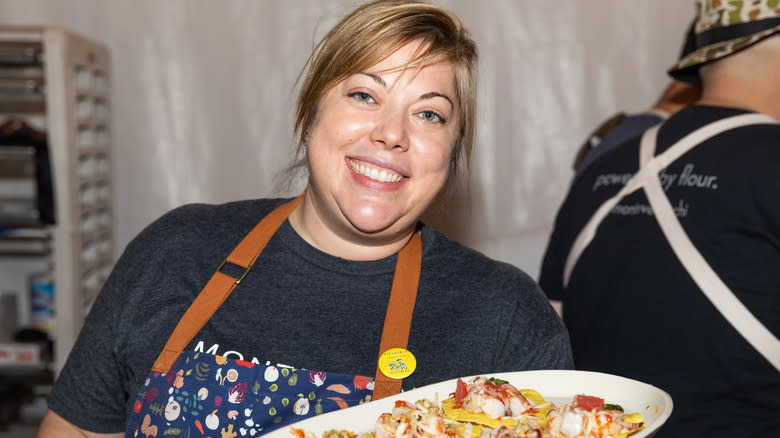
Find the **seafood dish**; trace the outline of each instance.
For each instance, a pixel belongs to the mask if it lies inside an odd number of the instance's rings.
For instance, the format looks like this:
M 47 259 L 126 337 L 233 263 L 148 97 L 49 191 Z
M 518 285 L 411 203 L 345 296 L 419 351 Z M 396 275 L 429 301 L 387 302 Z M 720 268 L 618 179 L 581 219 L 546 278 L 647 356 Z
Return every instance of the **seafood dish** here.
M 519 438 L 523 437 L 556 438 L 574 437 L 623 438 L 650 438 L 658 431 L 671 414 L 674 405 L 668 393 L 650 384 L 612 374 L 575 370 L 534 370 L 514 372 L 503 372 L 461 377 L 407 390 L 382 399 L 300 420 L 267 433 L 263 438 L 410 438 L 414 437 L 485 438 Z
M 605 403 L 604 399 L 594 395 L 577 394 L 568 403 L 558 404 L 548 401 L 534 389 L 519 389 L 506 380 L 478 376 L 466 381 L 457 378 L 455 387 L 449 397 L 439 403 L 426 399 L 413 401 L 395 400 L 392 411 L 379 414 L 372 432 L 358 434 L 347 429 L 335 429 L 324 431 L 321 438 L 556 438 L 561 437 L 594 438 L 624 438 L 643 429 L 646 423 L 640 413 L 626 413 L 619 404 Z M 318 438 L 313 434 L 293 425 L 290 430 L 297 438 Z

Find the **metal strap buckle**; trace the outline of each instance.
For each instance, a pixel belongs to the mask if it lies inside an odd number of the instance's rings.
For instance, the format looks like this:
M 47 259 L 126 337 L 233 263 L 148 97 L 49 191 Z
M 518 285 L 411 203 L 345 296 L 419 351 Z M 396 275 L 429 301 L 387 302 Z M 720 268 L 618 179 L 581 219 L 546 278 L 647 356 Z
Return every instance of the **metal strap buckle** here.
M 240 283 L 246 276 L 253 266 L 250 263 L 250 265 L 245 268 L 244 267 L 244 272 L 242 274 L 235 282 L 236 285 L 240 284 Z M 217 269 L 218 272 L 221 272 L 222 269 L 228 261 L 225 259 L 219 266 Z M 237 265 L 231 262 L 231 264 L 236 265 L 234 266 L 242 267 L 239 265 Z M 229 274 L 224 274 L 227 275 Z

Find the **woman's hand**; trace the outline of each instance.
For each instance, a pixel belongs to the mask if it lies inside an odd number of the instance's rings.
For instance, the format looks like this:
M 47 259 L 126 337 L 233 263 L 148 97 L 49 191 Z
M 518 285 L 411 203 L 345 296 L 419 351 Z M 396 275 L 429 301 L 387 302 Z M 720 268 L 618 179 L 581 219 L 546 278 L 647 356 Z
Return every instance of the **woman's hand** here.
M 102 434 L 86 431 L 72 424 L 51 410 L 47 410 L 39 428 L 36 438 L 120 438 L 124 436 L 123 432 L 107 434 Z

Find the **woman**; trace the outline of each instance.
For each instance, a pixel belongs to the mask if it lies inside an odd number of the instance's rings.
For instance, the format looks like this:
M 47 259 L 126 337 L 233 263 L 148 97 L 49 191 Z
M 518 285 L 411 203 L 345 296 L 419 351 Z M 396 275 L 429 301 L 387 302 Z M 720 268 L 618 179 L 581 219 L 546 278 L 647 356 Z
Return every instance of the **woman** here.
M 438 6 L 412 1 L 379 1 L 363 5 L 342 20 L 319 44 L 310 60 L 297 103 L 296 131 L 310 177 L 304 193 L 293 200 L 269 199 L 235 202 L 219 206 L 193 205 L 177 208 L 151 225 L 128 245 L 90 314 L 52 394 L 39 436 L 64 436 L 64 430 L 96 434 L 160 435 L 174 432 L 231 433 L 242 428 L 252 436 L 318 413 L 349 406 L 441 380 L 480 373 L 573 366 L 567 332 L 534 281 L 514 267 L 489 259 L 418 223 L 422 214 L 455 173 L 460 155 L 469 156 L 474 134 L 476 47 L 457 18 Z

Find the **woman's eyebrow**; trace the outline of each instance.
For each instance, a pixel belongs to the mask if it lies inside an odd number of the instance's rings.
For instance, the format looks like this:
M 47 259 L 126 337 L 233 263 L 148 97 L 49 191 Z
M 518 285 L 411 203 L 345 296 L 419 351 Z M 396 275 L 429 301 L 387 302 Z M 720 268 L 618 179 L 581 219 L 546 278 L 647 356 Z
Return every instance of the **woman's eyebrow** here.
M 440 97 L 446 99 L 454 110 L 455 106 L 453 100 L 448 96 L 444 94 L 437 92 L 429 92 L 420 96 L 420 100 L 431 99 L 431 98 Z
M 386 83 L 382 77 L 376 74 L 365 72 L 359 72 L 359 74 L 365 75 L 371 78 L 376 82 L 385 88 L 387 88 L 387 87 Z
M 424 94 L 420 96 L 419 100 L 432 99 L 430 98 L 440 97 L 446 99 L 454 110 L 455 106 L 453 100 L 445 94 L 433 91 Z M 358 73 L 369 77 L 382 86 L 382 87 L 387 88 L 386 83 L 382 77 L 376 74 L 362 71 Z

